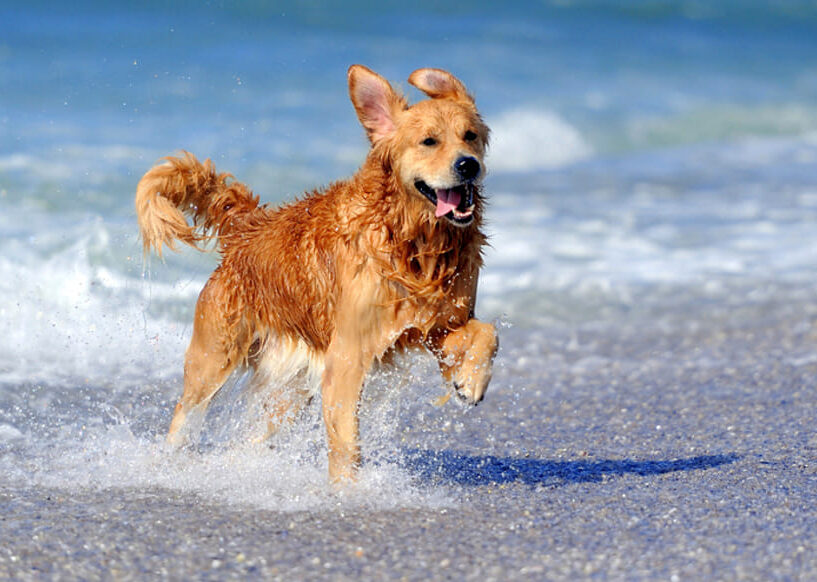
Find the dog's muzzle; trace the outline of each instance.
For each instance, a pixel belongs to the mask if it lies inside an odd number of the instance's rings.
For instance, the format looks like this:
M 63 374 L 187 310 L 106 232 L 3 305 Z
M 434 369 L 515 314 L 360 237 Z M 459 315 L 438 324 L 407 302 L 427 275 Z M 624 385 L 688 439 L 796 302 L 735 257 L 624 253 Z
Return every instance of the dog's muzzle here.
M 417 180 L 414 187 L 422 194 L 436 207 L 435 214 L 438 218 L 444 217 L 458 226 L 466 226 L 473 221 L 475 206 L 476 185 L 470 183 L 466 183 L 446 189 L 433 189 L 425 181 Z
M 435 207 L 435 216 L 439 218 L 444 217 L 455 225 L 466 226 L 472 222 L 474 217 L 475 204 L 478 188 L 476 181 L 482 173 L 482 167 L 479 161 L 472 157 L 463 156 L 457 159 L 453 165 L 453 171 L 461 181 L 458 185 L 446 188 L 433 188 L 423 180 L 417 179 L 414 184 L 416 189 L 428 199 Z

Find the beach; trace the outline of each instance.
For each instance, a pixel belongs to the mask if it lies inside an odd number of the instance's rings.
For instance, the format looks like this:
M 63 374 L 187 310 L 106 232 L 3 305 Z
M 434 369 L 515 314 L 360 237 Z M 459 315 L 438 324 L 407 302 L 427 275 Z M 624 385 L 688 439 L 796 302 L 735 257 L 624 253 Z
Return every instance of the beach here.
M 817 576 L 817 246 L 817 11 L 807 2 L 678 2 L 660 3 L 473 3 L 468 13 L 428 2 L 406 7 L 259 5 L 216 7 L 86 5 L 82 12 L 38 3 L 0 8 L 0 20 L 9 24 L 0 52 L 0 576 L 13 580 L 359 580 L 808 580 Z M 160 157 L 188 150 L 250 185 L 263 202 L 275 206 L 355 172 L 366 155 L 367 142 L 347 98 L 346 69 L 362 62 L 401 87 L 412 102 L 422 97 L 404 81 L 414 69 L 431 65 L 451 70 L 468 86 L 492 132 L 485 182 L 487 247 L 476 313 L 499 328 L 500 348 L 485 400 L 473 408 L 448 400 L 433 359 L 418 352 L 367 378 L 360 410 L 363 463 L 357 484 L 339 489 L 328 484 L 325 436 L 318 402 L 269 442 L 251 442 L 258 423 L 239 373 L 216 396 L 195 446 L 176 452 L 163 442 L 178 397 L 195 301 L 219 257 L 190 250 L 144 259 L 132 205 L 137 181 Z
M 794 301 L 723 310 L 717 305 L 706 319 L 689 318 L 685 307 L 676 314 L 688 333 L 669 333 L 662 325 L 623 329 L 595 329 L 575 338 L 542 336 L 534 346 L 529 335 L 510 329 L 503 334 L 504 345 L 490 399 L 472 411 L 441 410 L 423 422 L 408 421 L 400 446 L 400 476 L 412 482 L 386 488 L 407 487 L 407 504 L 382 509 L 375 490 L 360 495 L 313 491 L 304 508 L 278 512 L 267 504 L 218 499 L 219 492 L 150 487 L 4 487 L 1 499 L 4 544 L 0 554 L 0 574 L 11 579 L 184 579 L 344 579 L 473 580 L 675 579 L 774 580 L 808 579 L 817 569 L 814 551 L 817 521 L 814 419 L 817 403 L 812 387 L 817 361 L 802 350 L 815 342 L 813 323 L 817 315 L 817 303 Z M 546 346 L 550 365 L 543 370 L 529 364 Z M 213 457 L 210 469 L 227 469 Z

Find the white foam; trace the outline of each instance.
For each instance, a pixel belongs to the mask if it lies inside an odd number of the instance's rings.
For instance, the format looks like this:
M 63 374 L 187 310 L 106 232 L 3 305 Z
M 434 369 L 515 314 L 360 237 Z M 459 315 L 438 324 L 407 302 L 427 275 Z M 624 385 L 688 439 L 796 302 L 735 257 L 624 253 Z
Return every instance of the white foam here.
M 336 506 L 387 509 L 397 507 L 438 507 L 452 504 L 448 492 L 441 488 L 418 487 L 407 470 L 394 462 L 367 462 L 362 466 L 356 484 L 336 491 L 328 482 L 325 449 L 319 447 L 316 452 L 300 450 L 291 443 L 271 449 L 268 445 L 237 444 L 204 452 L 171 450 L 159 439 L 147 439 L 133 436 L 126 424 L 87 431 L 79 441 L 29 442 L 25 476 L 16 462 L 4 468 L 6 480 L 28 486 L 52 487 L 73 491 L 121 488 L 150 490 L 158 488 L 194 495 L 216 504 L 229 504 L 281 511 L 298 511 L 330 508 Z M 301 435 L 302 442 L 323 438 L 322 434 Z
M 0 244 L 0 321 L 4 330 L 0 335 L 0 381 L 11 383 L 56 383 L 68 380 L 86 383 L 107 383 L 131 378 L 159 377 L 177 373 L 188 334 L 188 326 L 161 313 L 148 316 L 147 312 L 156 298 L 171 297 L 177 302 L 193 303 L 201 282 L 192 285 L 144 281 L 141 277 L 141 254 L 134 237 L 121 240 L 123 248 L 117 249 L 111 230 L 99 221 L 86 221 L 71 228 L 63 225 L 35 230 L 36 234 L 7 240 Z M 121 259 L 120 270 L 106 264 L 117 264 Z
M 508 111 L 487 120 L 492 132 L 491 144 L 488 155 L 487 164 L 492 172 L 515 171 L 530 171 L 555 168 L 571 164 L 586 158 L 592 154 L 592 148 L 581 135 L 578 130 L 550 111 L 530 108 L 522 108 Z
M 84 408 L 81 413 L 62 404 L 59 410 L 45 410 L 41 421 L 29 419 L 25 433 L 10 425 L 0 425 L 0 443 L 15 448 L 6 455 L 0 455 L 0 471 L 4 482 L 27 487 L 44 487 L 75 491 L 100 490 L 123 488 L 148 491 L 162 489 L 195 496 L 209 503 L 256 507 L 278 511 L 293 511 L 361 508 L 382 510 L 400 507 L 436 508 L 452 505 L 452 492 L 443 486 L 418 484 L 409 469 L 402 465 L 394 449 L 399 444 L 397 414 L 407 409 L 406 397 L 416 398 L 416 390 L 404 391 L 394 388 L 395 376 L 380 377 L 381 388 L 390 394 L 379 398 L 377 386 L 364 398 L 361 413 L 363 463 L 356 484 L 339 489 L 329 485 L 325 436 L 319 401 L 314 403 L 294 423 L 266 443 L 255 443 L 247 436 L 253 433 L 253 415 L 241 407 L 240 382 L 225 388 L 205 422 L 205 435 L 198 450 L 174 450 L 162 441 L 165 424 L 151 412 L 149 434 L 138 435 L 133 428 L 134 418 L 105 403 Z
M 537 310 L 553 310 L 553 300 L 569 306 L 578 296 L 602 294 L 615 301 L 629 301 L 634 290 L 652 286 L 680 286 L 711 291 L 718 280 L 750 284 L 757 280 L 792 281 L 810 280 L 817 259 L 813 185 L 806 181 L 782 186 L 775 183 L 773 174 L 768 183 L 742 170 L 770 159 L 783 171 L 801 172 L 798 165 L 814 147 L 810 138 L 789 140 L 773 139 L 744 141 L 731 147 L 665 152 L 665 158 L 645 160 L 667 172 L 661 179 L 640 178 L 627 182 L 628 167 L 608 169 L 617 179 L 616 191 L 599 188 L 572 195 L 574 186 L 561 175 L 558 187 L 532 186 L 521 180 L 522 192 L 508 190 L 492 191 L 488 215 L 491 243 L 480 279 L 480 312 L 484 317 L 525 314 L 525 319 L 537 315 Z M 689 181 L 686 166 L 704 158 L 732 181 Z M 585 177 L 571 173 L 577 182 Z
M 22 439 L 24 435 L 19 429 L 14 426 L 10 424 L 4 423 L 0 423 L 0 444 L 6 443 L 17 440 Z

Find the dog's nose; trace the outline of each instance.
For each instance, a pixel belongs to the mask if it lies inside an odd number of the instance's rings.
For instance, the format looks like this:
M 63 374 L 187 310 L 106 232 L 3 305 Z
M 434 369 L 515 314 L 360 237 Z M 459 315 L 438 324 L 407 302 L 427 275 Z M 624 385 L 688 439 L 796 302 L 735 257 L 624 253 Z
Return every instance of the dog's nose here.
M 470 181 L 475 179 L 479 175 L 481 168 L 479 161 L 472 157 L 460 157 L 454 164 L 454 169 L 462 181 Z

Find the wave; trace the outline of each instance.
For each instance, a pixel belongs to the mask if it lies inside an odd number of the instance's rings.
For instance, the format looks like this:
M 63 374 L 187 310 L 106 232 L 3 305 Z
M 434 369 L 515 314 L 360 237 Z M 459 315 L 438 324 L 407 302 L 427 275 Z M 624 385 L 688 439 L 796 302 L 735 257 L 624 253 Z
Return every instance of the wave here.
M 640 149 L 718 142 L 739 142 L 750 138 L 801 137 L 817 134 L 817 108 L 797 103 L 753 106 L 733 104 L 713 104 L 702 106 L 692 106 L 683 111 L 671 115 L 657 116 L 634 115 L 626 121 L 621 137 L 628 141 L 631 148 Z
M 583 160 L 592 154 L 593 150 L 577 129 L 570 125 L 551 111 L 528 108 L 521 108 L 507 111 L 487 120 L 492 130 L 492 139 L 488 157 L 489 168 L 495 172 L 519 172 L 558 168 Z
M 19 224 L 43 224 L 32 231 L 15 233 L 8 225 L 2 225 L 4 234 L 13 234 L 0 247 L 0 318 L 6 331 L 0 335 L 0 381 L 10 383 L 51 383 L 65 381 L 79 381 L 83 383 L 104 383 L 145 378 L 146 370 L 152 379 L 178 373 L 189 325 L 172 316 L 188 303 L 192 306 L 203 281 L 189 273 L 175 282 L 168 280 L 145 281 L 142 277 L 141 251 L 134 236 L 128 237 L 98 221 L 86 219 L 72 228 L 35 216 L 18 216 Z

